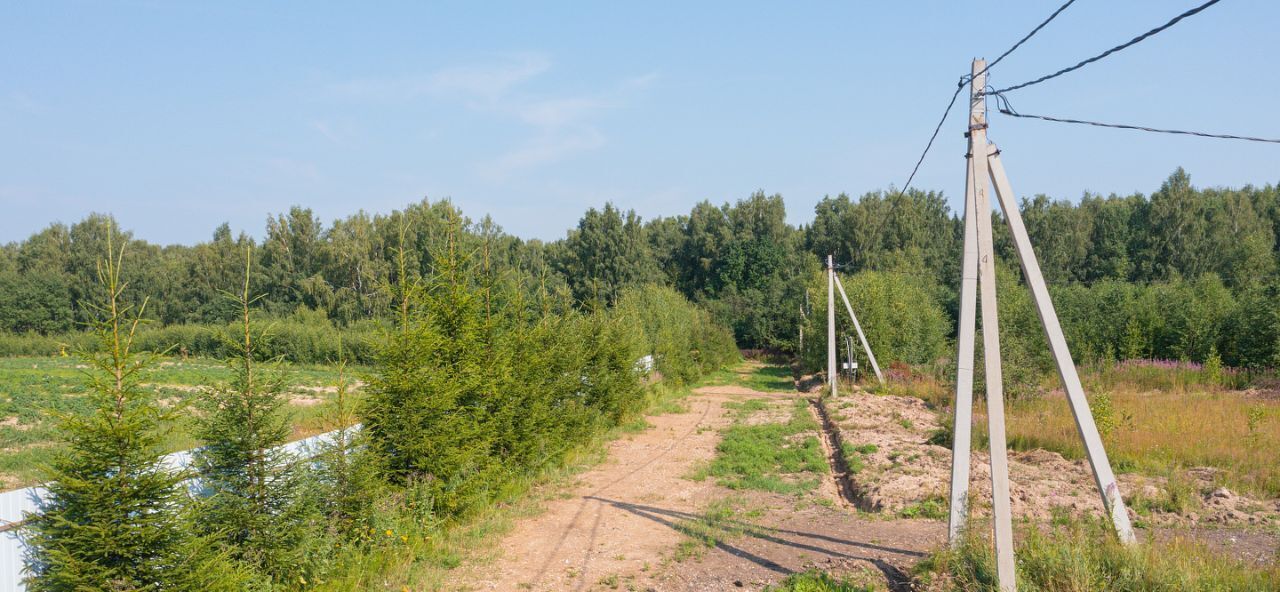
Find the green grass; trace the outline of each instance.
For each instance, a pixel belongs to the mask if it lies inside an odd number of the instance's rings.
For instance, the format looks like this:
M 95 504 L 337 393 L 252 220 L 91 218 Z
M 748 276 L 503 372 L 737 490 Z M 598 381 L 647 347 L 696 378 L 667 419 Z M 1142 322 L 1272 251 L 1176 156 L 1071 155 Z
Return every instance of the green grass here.
M 1202 503 L 1201 497 L 1196 485 L 1181 473 L 1175 472 L 1170 474 L 1165 484 L 1157 496 L 1147 497 L 1140 492 L 1133 492 L 1127 500 L 1128 507 L 1133 509 L 1140 517 L 1146 517 L 1155 512 L 1171 513 L 1184 515 L 1200 507 Z
M 805 572 L 793 574 L 775 586 L 767 586 L 763 592 L 872 592 L 876 589 L 869 585 L 856 584 L 848 580 L 836 578 L 828 574 L 814 570 L 810 570 Z
M 948 499 L 940 495 L 936 495 L 908 505 L 899 511 L 899 517 L 908 519 L 915 518 L 920 518 L 934 520 L 943 520 L 949 517 Z
M 809 414 L 805 400 L 796 399 L 792 407 L 790 419 L 786 422 L 749 425 L 743 423 L 749 415 L 739 415 L 734 424 L 724 430 L 715 459 L 695 471 L 691 478 L 698 480 L 713 476 L 719 485 L 738 490 L 760 490 L 778 493 L 802 493 L 815 488 L 826 469 L 826 461 L 817 436 L 818 426 Z
M 700 558 L 706 550 L 745 535 L 764 536 L 764 531 L 752 525 L 749 521 L 760 516 L 763 511 L 744 509 L 742 499 L 732 497 L 713 501 L 703 513 L 694 519 L 679 521 L 674 528 L 686 536 L 677 546 L 672 556 L 675 561 L 682 561 L 693 558 Z
M 0 359 L 0 422 L 0 481 L 0 489 L 14 488 L 39 482 L 44 465 L 59 445 L 53 413 L 86 413 L 90 406 L 84 385 L 84 365 L 75 357 L 17 357 Z M 190 434 L 191 426 L 186 408 L 200 396 L 200 389 L 229 379 L 232 373 L 218 360 L 165 358 L 145 375 L 145 388 L 178 412 L 176 420 L 169 423 L 170 432 L 164 447 L 170 451 L 186 449 L 198 444 Z M 331 392 L 304 390 L 308 387 L 330 387 L 337 382 L 337 368 L 317 365 L 288 365 L 289 382 L 297 387 L 298 395 L 320 400 L 319 404 L 289 406 L 295 437 L 301 437 L 323 431 Z
M 1280 570 L 1275 563 L 1260 565 L 1233 560 L 1185 538 L 1157 543 L 1140 543 L 1127 548 L 1119 543 L 1104 522 L 1100 521 L 1073 521 L 1043 530 L 1033 527 L 1025 538 L 1017 544 L 1018 590 L 1025 592 L 1064 592 L 1105 590 L 1115 592 L 1177 591 L 1250 592 L 1280 589 Z M 959 548 L 939 550 L 914 568 L 922 588 L 938 592 L 995 590 L 995 569 L 986 529 L 975 524 Z
M 867 444 L 859 446 L 855 446 L 847 442 L 843 442 L 841 451 L 847 466 L 851 473 L 857 474 L 865 467 L 864 456 L 876 452 L 879 448 L 874 444 Z
M 790 369 L 784 366 L 772 365 L 764 365 L 752 362 L 748 362 L 734 368 L 719 371 L 710 375 L 703 383 L 710 385 L 730 385 L 743 387 L 762 392 L 794 392 L 796 389 Z
M 724 407 L 735 412 L 735 421 L 743 421 L 751 415 L 756 412 L 764 410 L 769 407 L 769 399 L 756 398 L 743 401 L 733 401 L 724 403 Z

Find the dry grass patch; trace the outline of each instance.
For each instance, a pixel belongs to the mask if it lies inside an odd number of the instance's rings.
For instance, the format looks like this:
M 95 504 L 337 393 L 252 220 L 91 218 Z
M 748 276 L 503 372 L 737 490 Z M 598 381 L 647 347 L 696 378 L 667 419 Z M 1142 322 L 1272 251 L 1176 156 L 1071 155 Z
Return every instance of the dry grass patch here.
M 1090 394 L 1090 405 L 1113 463 L 1121 470 L 1165 475 L 1179 469 L 1203 466 L 1221 469 L 1217 476 L 1218 484 L 1271 498 L 1280 497 L 1280 463 L 1276 462 L 1276 450 L 1280 450 L 1280 401 L 1251 398 L 1238 391 L 1152 391 L 1117 390 Z M 1044 449 L 1057 452 L 1070 459 L 1083 458 L 1084 452 L 1068 403 L 1063 395 L 1052 395 L 1041 398 L 1014 402 L 1007 413 L 1010 446 L 1019 450 Z M 976 430 L 985 441 L 985 412 L 980 406 Z

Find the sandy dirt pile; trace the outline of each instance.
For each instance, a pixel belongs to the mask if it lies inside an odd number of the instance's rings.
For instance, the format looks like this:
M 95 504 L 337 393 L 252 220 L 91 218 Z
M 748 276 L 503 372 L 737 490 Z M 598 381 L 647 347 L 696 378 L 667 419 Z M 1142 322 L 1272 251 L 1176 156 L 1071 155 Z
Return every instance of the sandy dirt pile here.
M 930 437 L 940 431 L 939 415 L 917 398 L 875 395 L 857 389 L 825 403 L 847 446 L 862 447 L 863 468 L 853 476 L 863 505 L 892 515 L 931 499 L 944 503 L 949 491 L 951 452 L 948 447 L 929 443 Z M 1178 512 L 1162 511 L 1159 501 L 1168 498 L 1166 478 L 1121 473 L 1118 478 L 1133 517 L 1154 526 L 1178 526 L 1205 525 L 1240 526 L 1280 524 L 1280 500 L 1259 500 L 1214 485 L 1214 469 L 1200 468 L 1187 471 L 1187 478 L 1198 498 Z M 1012 507 L 1015 516 L 1046 522 L 1059 512 L 1077 517 L 1102 514 L 1102 505 L 1088 465 L 1084 460 L 1069 460 L 1054 451 L 1036 450 L 1009 452 Z M 971 507 L 980 515 L 990 508 L 990 460 L 986 451 L 975 451 L 972 458 Z M 1133 511 L 1135 506 L 1143 506 L 1142 516 Z M 876 446 L 873 452 L 865 452 L 867 444 Z

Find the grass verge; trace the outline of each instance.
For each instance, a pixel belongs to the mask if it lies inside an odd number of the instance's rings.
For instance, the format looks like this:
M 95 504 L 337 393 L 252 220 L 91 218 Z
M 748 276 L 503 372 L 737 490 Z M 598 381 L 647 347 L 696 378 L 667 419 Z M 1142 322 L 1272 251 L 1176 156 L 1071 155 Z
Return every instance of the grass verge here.
M 739 404 L 734 424 L 724 430 L 715 459 L 695 471 L 690 477 L 698 481 L 713 476 L 719 485 L 738 490 L 761 490 L 786 494 L 807 492 L 815 488 L 826 470 L 826 460 L 817 436 L 818 426 L 809 413 L 806 400 L 796 399 L 792 405 L 790 418 L 787 422 L 750 425 L 744 423 L 754 410 L 764 409 L 761 405 L 750 400 Z
M 828 574 L 813 570 L 792 574 L 778 584 L 764 588 L 763 592 L 872 592 L 876 589 L 869 585 L 858 584 L 845 579 L 838 579 Z
M 1280 463 L 1275 462 L 1275 450 L 1280 450 L 1280 400 L 1258 392 L 1230 390 L 1190 369 L 1133 363 L 1099 369 L 1085 368 L 1083 377 L 1092 412 L 1115 470 L 1168 477 L 1191 467 L 1210 467 L 1218 470 L 1216 485 L 1270 499 L 1280 498 Z M 1006 413 L 1009 446 L 1015 450 L 1043 449 L 1059 453 L 1071 460 L 1085 457 L 1069 404 L 1059 390 L 1042 395 L 1009 401 Z M 933 375 L 921 371 L 876 392 L 921 398 L 940 413 L 941 429 L 929 442 L 950 447 L 953 420 L 950 408 L 953 391 Z M 973 431 L 975 448 L 987 448 L 986 409 L 978 396 Z M 1045 384 L 1057 389 L 1057 382 L 1047 380 Z
M 778 365 L 767 365 L 757 362 L 749 362 L 737 367 L 719 371 L 710 375 L 704 384 L 713 386 L 728 385 L 743 387 L 762 392 L 792 392 L 796 391 L 794 380 L 789 367 Z
M 1231 592 L 1280 590 L 1280 568 L 1243 563 L 1220 555 L 1193 541 L 1179 538 L 1166 543 L 1140 543 L 1130 547 L 1122 546 L 1102 521 L 1072 521 L 1045 529 L 1033 528 L 1017 546 L 1018 589 L 1027 592 L 1059 592 L 1105 590 L 1116 592 L 1180 591 Z M 958 548 L 940 550 L 917 565 L 915 572 L 922 588 L 939 592 L 996 590 L 994 559 L 985 529 L 975 525 Z
M 1090 406 L 1114 466 L 1119 470 L 1164 476 L 1189 467 L 1207 466 L 1222 470 L 1216 478 L 1219 485 L 1269 498 L 1280 498 L 1280 467 L 1274 451 L 1280 450 L 1280 401 L 1251 397 L 1242 392 L 1185 390 L 1145 392 L 1119 387 L 1112 391 L 1090 392 Z M 1068 403 L 1063 397 L 1047 396 L 1013 403 L 1007 414 L 1010 447 L 1017 450 L 1045 449 L 1057 452 L 1069 459 L 1084 458 L 1084 452 Z M 985 441 L 985 415 L 975 418 L 977 436 Z

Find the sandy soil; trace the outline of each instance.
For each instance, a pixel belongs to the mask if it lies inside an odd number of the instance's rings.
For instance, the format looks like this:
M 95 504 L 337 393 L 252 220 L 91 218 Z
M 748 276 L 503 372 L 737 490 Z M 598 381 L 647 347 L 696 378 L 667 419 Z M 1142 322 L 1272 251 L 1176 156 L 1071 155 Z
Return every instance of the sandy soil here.
M 916 561 L 945 541 L 946 521 L 896 518 L 904 508 L 947 494 L 951 450 L 927 442 L 938 426 L 936 414 L 917 399 L 852 392 L 811 411 L 821 424 L 824 412 L 832 429 L 818 432 L 830 462 L 841 445 L 877 445 L 857 472 L 835 463 L 816 491 L 798 495 L 730 491 L 707 481 L 688 479 L 695 468 L 713 458 L 721 430 L 732 422 L 734 414 L 724 403 L 760 398 L 771 399 L 771 406 L 742 420 L 745 425 L 786 421 L 793 398 L 811 394 L 758 392 L 738 385 L 700 388 L 686 402 L 685 412 L 649 417 L 652 429 L 611 442 L 605 462 L 585 472 L 560 495 L 551 497 L 540 514 L 522 520 L 489 552 L 472 558 L 453 573 L 446 590 L 550 591 L 625 590 L 664 592 L 759 589 L 795 572 L 815 568 L 894 590 L 910 590 L 905 575 Z M 1190 536 L 1237 557 L 1259 561 L 1273 560 L 1278 542 L 1273 526 L 1280 522 L 1280 501 L 1251 499 L 1232 492 L 1204 490 L 1204 502 L 1195 516 L 1145 516 L 1144 537 Z M 1015 515 L 1046 522 L 1055 511 L 1083 515 L 1102 511 L 1086 464 L 1043 451 L 1010 453 Z M 722 538 L 711 548 L 688 549 L 690 539 L 681 529 L 700 518 L 711 503 L 727 499 L 750 512 L 740 531 Z M 976 514 L 989 506 L 989 471 L 985 454 L 974 454 L 972 488 Z M 1159 495 L 1163 481 L 1136 475 L 1121 475 L 1121 484 L 1128 495 Z
M 949 447 L 928 443 L 929 437 L 939 428 L 937 415 L 918 398 L 879 396 L 855 389 L 826 404 L 845 441 L 853 445 L 875 444 L 878 450 L 864 456 L 867 466 L 855 476 L 860 506 L 894 514 L 915 503 L 948 496 L 951 456 Z M 1201 499 L 1198 507 L 1183 514 L 1154 511 L 1140 517 L 1130 508 L 1130 517 L 1151 528 L 1138 535 L 1172 536 L 1181 532 L 1239 557 L 1254 560 L 1273 557 L 1280 540 L 1275 531 L 1280 522 L 1280 500 L 1256 499 L 1213 485 L 1213 469 L 1201 468 L 1187 471 L 1188 480 L 1196 485 Z M 1077 517 L 1102 515 L 1102 504 L 1086 461 L 1066 459 L 1056 452 L 1034 450 L 1009 452 L 1012 508 L 1015 519 L 1024 518 L 1042 523 L 1050 521 L 1056 511 Z M 977 515 L 987 514 L 991 505 L 989 456 L 983 451 L 974 451 L 970 491 L 972 507 Z M 1121 473 L 1117 479 L 1130 506 L 1136 498 L 1159 499 L 1165 494 L 1166 478 Z
M 561 498 L 548 502 L 544 512 L 521 522 L 498 545 L 498 553 L 459 568 L 447 588 L 465 590 L 628 590 L 679 591 L 740 589 L 757 590 L 794 572 L 814 567 L 837 573 L 860 575 L 884 585 L 902 584 L 904 570 L 945 537 L 945 525 L 934 521 L 865 519 L 823 497 L 835 495 L 833 486 L 801 496 L 732 492 L 715 485 L 712 480 L 694 481 L 686 477 L 697 465 L 713 458 L 720 430 L 733 420 L 725 402 L 755 398 L 772 398 L 777 404 L 746 421 L 755 424 L 762 417 L 786 419 L 778 410 L 789 406 L 796 393 L 763 393 L 744 388 L 727 386 L 699 388 L 687 401 L 687 412 L 650 417 L 652 429 L 611 443 L 607 461 L 585 473 Z M 745 532 L 677 560 L 676 549 L 689 538 L 678 530 L 680 524 L 697 519 L 709 503 L 729 497 L 754 511 Z

